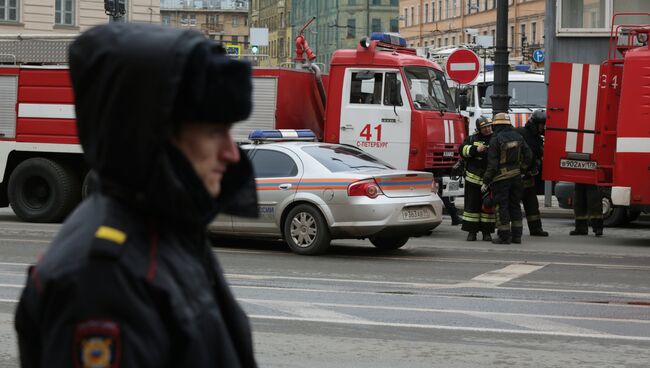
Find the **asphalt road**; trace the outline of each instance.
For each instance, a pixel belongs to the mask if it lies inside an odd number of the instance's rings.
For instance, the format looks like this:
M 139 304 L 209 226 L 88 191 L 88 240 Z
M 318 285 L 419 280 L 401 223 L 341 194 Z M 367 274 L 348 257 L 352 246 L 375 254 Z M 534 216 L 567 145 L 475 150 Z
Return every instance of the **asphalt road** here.
M 338 241 L 327 255 L 316 257 L 296 256 L 279 242 L 217 239 L 215 251 L 224 267 L 235 294 L 251 318 L 258 361 L 262 367 L 631 367 L 650 367 L 650 222 L 637 223 L 622 229 L 606 229 L 603 238 L 567 236 L 572 224 L 570 219 L 544 219 L 545 228 L 551 232 L 550 238 L 525 237 L 522 245 L 495 245 L 483 242 L 464 242 L 465 234 L 446 220 L 430 237 L 413 239 L 401 250 L 390 252 L 377 251 L 368 241 Z M 9 210 L 0 212 L 0 367 L 17 367 L 17 352 L 12 323 L 14 308 L 24 282 L 26 267 L 44 251 L 59 225 L 28 224 L 17 222 Z

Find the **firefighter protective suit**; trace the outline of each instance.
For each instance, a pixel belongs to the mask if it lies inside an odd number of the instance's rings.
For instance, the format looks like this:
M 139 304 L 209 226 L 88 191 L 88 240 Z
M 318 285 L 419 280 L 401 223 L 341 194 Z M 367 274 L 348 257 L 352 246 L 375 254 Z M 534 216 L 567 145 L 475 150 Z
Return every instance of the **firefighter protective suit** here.
M 536 184 L 541 171 L 541 161 L 543 157 L 543 146 L 544 142 L 543 137 L 545 128 L 546 116 L 544 110 L 535 110 L 524 127 L 516 129 L 522 136 L 533 153 L 531 170 L 523 178 L 523 194 L 522 199 L 529 230 L 531 236 L 548 236 L 548 233 L 542 229 L 542 225 L 537 196 L 537 188 Z
M 464 200 L 463 219 L 462 230 L 467 231 L 468 235 L 467 240 L 472 241 L 476 240 L 476 235 L 479 231 L 483 233 L 483 240 L 491 240 L 491 234 L 495 228 L 495 215 L 493 210 L 484 206 L 482 198 L 481 187 L 483 183 L 483 176 L 487 167 L 487 151 L 489 141 L 492 135 L 492 131 L 491 127 L 492 123 L 491 119 L 480 117 L 476 122 L 476 133 L 466 138 L 460 148 L 460 153 L 465 162 L 465 168 L 464 177 L 465 181 Z
M 497 113 L 493 119 L 494 134 L 490 141 L 488 152 L 488 164 L 483 180 L 482 190 L 491 189 L 496 206 L 497 238 L 492 241 L 498 244 L 521 243 L 522 227 L 521 200 L 523 188 L 521 176 L 529 168 L 532 157 L 532 152 L 519 133 L 515 131 L 510 122 L 509 116 L 504 113 Z
M 590 184 L 582 184 L 576 183 L 574 191 L 574 200 L 575 230 L 570 231 L 570 235 L 587 235 L 589 223 L 590 221 L 593 229 L 596 236 L 603 236 L 602 196 L 598 186 Z

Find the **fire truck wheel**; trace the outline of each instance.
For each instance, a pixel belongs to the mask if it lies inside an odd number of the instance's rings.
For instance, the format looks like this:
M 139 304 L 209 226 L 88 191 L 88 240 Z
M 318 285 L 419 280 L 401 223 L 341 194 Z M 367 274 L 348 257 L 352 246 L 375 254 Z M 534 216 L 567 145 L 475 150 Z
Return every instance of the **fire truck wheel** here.
M 607 227 L 614 227 L 618 226 L 623 225 L 627 222 L 627 208 L 623 207 L 615 207 L 611 201 L 610 197 L 605 196 L 602 198 L 603 218 L 603 225 Z
M 34 222 L 54 222 L 61 221 L 79 202 L 81 193 L 79 179 L 73 171 L 53 160 L 42 158 L 30 158 L 19 164 L 13 171 L 9 179 L 8 194 L 11 206 L 18 217 L 25 221 Z
M 289 211 L 285 219 L 283 229 L 283 235 L 286 242 L 294 253 L 305 255 L 315 255 L 323 253 L 328 249 L 331 239 L 327 222 L 319 210 L 313 206 L 308 204 L 300 204 Z
M 393 250 L 398 249 L 405 245 L 408 241 L 410 237 L 383 237 L 377 236 L 379 237 L 371 237 L 370 240 L 373 245 L 377 248 L 383 250 Z

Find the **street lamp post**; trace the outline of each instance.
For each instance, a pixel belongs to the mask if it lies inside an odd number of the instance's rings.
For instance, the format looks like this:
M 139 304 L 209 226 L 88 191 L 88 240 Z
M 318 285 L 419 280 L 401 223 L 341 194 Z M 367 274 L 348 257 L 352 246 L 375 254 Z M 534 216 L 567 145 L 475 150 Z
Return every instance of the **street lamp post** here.
M 508 61 L 507 38 L 508 16 L 508 0 L 497 0 L 497 15 L 496 44 L 494 74 L 494 93 L 492 96 L 493 110 L 493 114 L 504 112 L 508 112 L 509 106 L 508 85 Z

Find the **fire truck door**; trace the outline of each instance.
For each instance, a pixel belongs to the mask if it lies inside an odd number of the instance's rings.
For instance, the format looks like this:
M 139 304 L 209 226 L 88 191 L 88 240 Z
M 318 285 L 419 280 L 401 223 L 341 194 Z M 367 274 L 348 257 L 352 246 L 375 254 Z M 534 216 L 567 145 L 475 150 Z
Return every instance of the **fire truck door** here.
M 563 181 L 590 184 L 596 184 L 598 164 L 595 159 L 594 151 L 596 138 L 599 129 L 596 125 L 600 72 L 600 65 L 562 63 L 552 63 L 550 73 L 547 106 L 547 118 L 545 140 L 543 174 L 544 180 Z
M 408 165 L 409 143 L 411 131 L 411 113 L 403 81 L 399 69 L 347 69 L 345 75 L 341 105 L 340 134 L 340 143 L 353 145 L 383 160 L 396 168 L 407 169 Z M 398 81 L 397 85 L 400 89 L 401 105 L 393 106 L 390 100 L 391 88 L 395 88 L 394 80 Z

